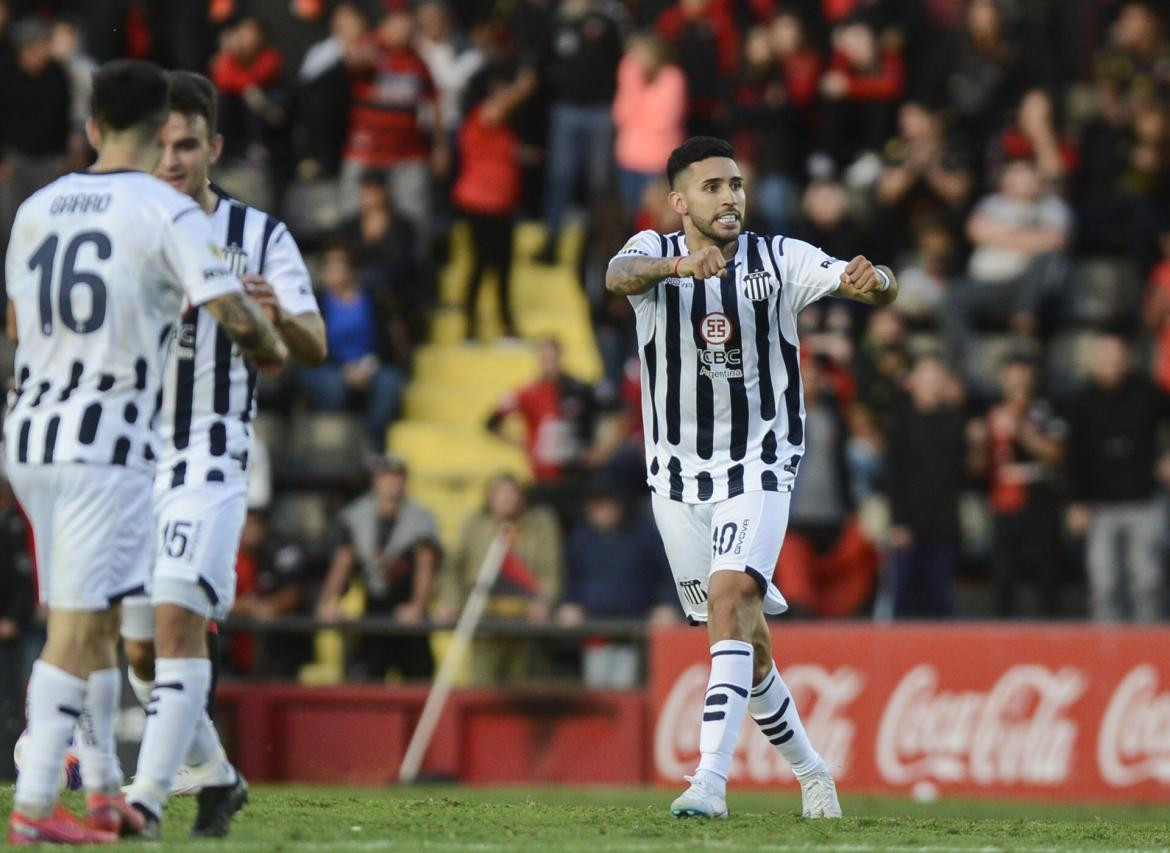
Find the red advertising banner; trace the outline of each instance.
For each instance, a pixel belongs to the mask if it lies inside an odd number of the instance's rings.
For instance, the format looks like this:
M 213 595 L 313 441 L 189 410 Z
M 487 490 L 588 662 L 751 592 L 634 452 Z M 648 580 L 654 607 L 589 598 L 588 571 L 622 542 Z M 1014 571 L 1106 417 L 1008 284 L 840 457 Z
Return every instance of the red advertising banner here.
M 920 625 L 912 626 L 808 625 L 780 623 L 773 627 L 773 650 L 782 674 L 793 693 L 811 741 L 833 768 L 840 790 L 906 792 L 926 797 L 944 793 L 1060 799 L 1170 801 L 1170 630 L 1026 625 Z M 651 778 L 675 786 L 697 766 L 699 727 L 709 667 L 706 632 L 700 629 L 667 629 L 652 636 L 650 654 Z M 789 768 L 748 717 L 745 721 L 731 773 L 732 786 L 765 787 L 796 784 Z

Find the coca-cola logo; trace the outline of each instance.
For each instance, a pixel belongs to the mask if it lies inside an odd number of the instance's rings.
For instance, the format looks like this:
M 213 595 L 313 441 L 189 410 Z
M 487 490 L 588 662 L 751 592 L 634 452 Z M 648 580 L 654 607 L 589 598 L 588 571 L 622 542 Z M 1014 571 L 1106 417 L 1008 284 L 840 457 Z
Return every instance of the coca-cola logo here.
M 927 780 L 948 783 L 971 781 L 981 785 L 1006 784 L 1057 785 L 1069 780 L 1079 726 L 1065 714 L 1085 690 L 1087 679 L 1079 669 L 1070 666 L 1053 671 L 1038 665 L 1025 664 L 1009 667 L 987 691 L 948 691 L 940 689 L 938 668 L 925 663 L 908 671 L 891 695 L 882 716 L 875 747 L 877 768 L 886 782 L 901 785 Z
M 1152 664 L 1141 664 L 1129 671 L 1114 691 L 1101 722 L 1097 747 L 1097 759 L 1100 775 L 1111 785 L 1124 788 L 1151 779 L 1170 785 L 1170 691 L 1158 693 L 1158 670 Z
M 833 770 L 838 779 L 848 775 L 849 759 L 854 747 L 856 724 L 846 714 L 848 707 L 863 689 L 864 679 L 855 668 L 844 666 L 831 670 L 819 665 L 804 664 L 787 667 L 782 675 L 792 694 L 811 742 Z M 654 735 L 654 761 L 658 775 L 667 779 L 677 779 L 694 771 L 699 759 L 699 733 L 709 669 L 707 663 L 696 663 L 681 673 L 669 690 L 657 719 Z M 745 717 L 730 771 L 729 779 L 759 784 L 795 783 L 790 768 L 773 745 L 763 736 L 749 715 Z

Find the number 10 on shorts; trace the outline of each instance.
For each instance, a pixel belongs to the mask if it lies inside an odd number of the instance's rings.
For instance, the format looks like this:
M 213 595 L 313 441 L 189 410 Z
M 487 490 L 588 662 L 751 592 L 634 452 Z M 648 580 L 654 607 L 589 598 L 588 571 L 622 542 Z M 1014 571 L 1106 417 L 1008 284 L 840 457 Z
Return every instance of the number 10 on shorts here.
M 199 531 L 199 523 L 181 520 L 171 520 L 164 525 L 159 556 L 166 556 L 172 559 L 181 560 L 192 562 Z

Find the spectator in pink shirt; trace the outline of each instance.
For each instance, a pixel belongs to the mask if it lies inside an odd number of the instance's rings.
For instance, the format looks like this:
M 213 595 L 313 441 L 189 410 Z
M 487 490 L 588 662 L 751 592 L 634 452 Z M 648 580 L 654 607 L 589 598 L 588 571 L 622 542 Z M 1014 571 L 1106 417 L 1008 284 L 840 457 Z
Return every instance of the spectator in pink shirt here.
M 669 154 L 685 139 L 686 87 L 683 71 L 669 61 L 666 44 L 652 33 L 633 37 L 618 68 L 617 88 L 613 108 L 613 117 L 616 129 L 615 155 L 619 190 L 627 213 L 631 215 L 639 209 L 646 187 L 663 173 Z

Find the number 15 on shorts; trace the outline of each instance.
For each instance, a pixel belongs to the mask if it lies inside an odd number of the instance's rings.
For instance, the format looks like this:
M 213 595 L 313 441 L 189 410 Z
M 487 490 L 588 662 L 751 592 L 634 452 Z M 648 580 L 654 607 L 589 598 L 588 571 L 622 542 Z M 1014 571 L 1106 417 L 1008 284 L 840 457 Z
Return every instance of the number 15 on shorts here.
M 175 560 L 182 560 L 189 563 L 194 561 L 194 555 L 198 541 L 201 526 L 199 522 L 180 520 L 171 520 L 166 523 L 163 528 L 159 557 L 165 556 Z

